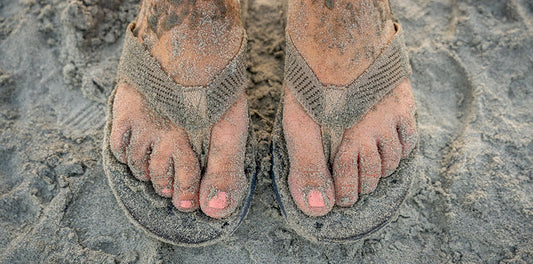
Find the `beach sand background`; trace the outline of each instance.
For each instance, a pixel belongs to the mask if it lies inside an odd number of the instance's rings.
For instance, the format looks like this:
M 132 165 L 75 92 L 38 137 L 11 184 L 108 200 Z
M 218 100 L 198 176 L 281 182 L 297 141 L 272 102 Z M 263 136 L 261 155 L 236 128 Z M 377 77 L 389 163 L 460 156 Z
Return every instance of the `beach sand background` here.
M 0 263 L 211 263 L 443 263 L 533 263 L 533 2 L 528 0 L 485 0 L 481 1 L 431 0 L 392 0 L 393 10 L 404 27 L 413 70 L 412 80 L 419 111 L 420 149 L 419 169 L 410 195 L 401 208 L 398 219 L 373 236 L 357 243 L 345 245 L 311 243 L 292 232 L 282 218 L 271 187 L 269 146 L 271 129 L 280 94 L 283 74 L 284 43 L 281 4 L 273 0 L 249 0 L 246 22 L 250 43 L 250 87 L 248 92 L 255 131 L 260 141 L 258 161 L 261 165 L 256 192 L 248 217 L 231 238 L 215 245 L 202 248 L 183 248 L 161 243 L 149 237 L 129 223 L 113 197 L 102 168 L 101 147 L 105 102 L 114 85 L 116 68 L 120 57 L 125 27 L 137 14 L 138 0 L 0 0 Z

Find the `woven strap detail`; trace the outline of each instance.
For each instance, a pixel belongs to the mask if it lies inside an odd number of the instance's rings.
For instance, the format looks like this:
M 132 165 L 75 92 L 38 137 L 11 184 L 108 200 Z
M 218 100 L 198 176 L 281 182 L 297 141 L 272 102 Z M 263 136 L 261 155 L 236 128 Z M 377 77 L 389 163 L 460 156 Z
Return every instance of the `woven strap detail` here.
M 396 24 L 397 32 L 390 43 L 381 53 L 367 70 L 350 84 L 345 86 L 325 85 L 320 81 L 292 42 L 291 38 L 287 35 L 287 52 L 285 66 L 285 80 L 289 88 L 308 113 L 317 123 L 327 126 L 349 128 L 356 124 L 369 109 L 391 90 L 411 74 L 411 70 L 401 28 Z
M 287 33 L 287 47 L 285 67 L 285 80 L 290 90 L 314 121 L 321 125 L 325 145 L 326 157 L 332 157 L 336 152 L 344 130 L 353 126 L 367 113 L 370 108 L 378 102 L 404 79 L 410 77 L 411 69 L 403 38 L 403 32 L 399 24 L 395 24 L 396 33 L 389 45 L 385 47 L 370 67 L 363 72 L 357 79 L 345 86 L 324 85 L 317 77 L 303 57 L 295 47 L 289 35 Z
M 183 86 L 175 82 L 171 76 L 164 71 L 154 57 L 144 47 L 132 33 L 136 24 L 132 23 L 128 26 L 124 43 L 123 52 L 118 69 L 119 79 L 124 79 L 144 96 L 149 106 L 159 114 L 175 124 L 188 130 L 209 130 L 221 117 L 245 90 L 247 83 L 245 54 L 247 43 L 245 36 L 239 51 L 235 58 L 207 85 L 201 86 Z
M 209 146 L 212 126 L 219 121 L 221 117 L 234 103 L 245 90 L 248 82 L 246 70 L 246 60 L 247 39 L 245 34 L 239 51 L 235 57 L 209 84 L 201 86 L 183 86 L 175 82 L 172 77 L 163 70 L 158 62 L 138 40 L 134 35 L 135 23 L 131 23 L 127 28 L 122 55 L 118 68 L 118 79 L 125 81 L 142 94 L 148 106 L 158 114 L 178 126 L 183 128 L 187 131 L 190 143 L 199 160 L 200 164 L 204 169 Z

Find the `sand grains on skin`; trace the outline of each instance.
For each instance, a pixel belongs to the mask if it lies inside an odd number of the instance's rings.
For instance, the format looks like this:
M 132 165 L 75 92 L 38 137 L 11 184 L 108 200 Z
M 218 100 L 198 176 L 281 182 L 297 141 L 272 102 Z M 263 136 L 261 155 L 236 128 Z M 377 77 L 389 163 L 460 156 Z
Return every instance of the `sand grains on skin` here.
M 379 102 L 354 126 L 344 131 L 338 152 L 332 158 L 323 156 L 321 128 L 306 112 L 289 89 L 285 87 L 285 102 L 283 114 L 283 122 L 284 132 L 290 157 L 289 187 L 296 204 L 307 215 L 318 216 L 327 214 L 334 205 L 343 206 L 352 206 L 357 200 L 359 194 L 368 194 L 376 188 L 380 178 L 390 175 L 397 167 L 401 157 L 406 157 L 414 147 L 413 140 L 417 138 L 414 116 L 415 109 L 413 93 L 409 81 L 405 80 Z M 390 42 L 395 32 L 395 27 L 391 19 L 390 9 L 386 1 L 345 1 L 335 1 L 334 6 L 323 6 L 316 2 L 301 1 L 289 1 L 287 31 L 297 49 L 322 83 L 334 85 L 347 85 L 363 73 Z M 327 158 L 332 160 L 332 172 L 327 167 Z
M 185 130 L 160 118 L 144 104 L 142 96 L 130 87 L 122 84 L 118 87 L 114 108 L 114 119 L 111 144 L 118 159 L 127 163 L 136 177 L 144 181 L 150 180 L 158 194 L 164 197 L 171 197 L 176 208 L 183 211 L 192 211 L 199 208 L 208 215 L 215 218 L 221 218 L 231 213 L 242 200 L 246 179 L 244 175 L 244 146 L 246 142 L 248 122 L 246 97 L 242 95 L 212 128 L 207 166 L 204 175 L 200 175 L 200 169 L 197 157 L 189 143 L 189 135 Z M 185 1 L 179 3 L 166 1 L 146 0 L 142 5 L 137 21 L 137 27 L 134 32 L 150 53 L 161 65 L 162 69 L 172 77 L 176 83 L 186 86 L 200 86 L 209 84 L 236 55 L 240 49 L 244 33 L 240 20 L 236 1 L 198 1 L 194 6 Z M 192 94 L 190 100 L 197 102 L 199 113 L 206 112 L 206 106 L 199 99 L 202 95 Z

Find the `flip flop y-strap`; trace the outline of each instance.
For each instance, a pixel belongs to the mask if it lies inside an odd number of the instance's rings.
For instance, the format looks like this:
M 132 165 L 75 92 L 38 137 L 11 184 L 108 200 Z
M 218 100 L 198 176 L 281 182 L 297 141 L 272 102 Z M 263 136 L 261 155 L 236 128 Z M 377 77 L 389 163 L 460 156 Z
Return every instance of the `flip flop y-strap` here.
M 183 128 L 188 132 L 191 145 L 201 160 L 201 164 L 205 166 L 205 155 L 208 149 L 211 128 L 231 106 L 246 89 L 247 82 L 245 54 L 246 54 L 247 38 L 243 37 L 240 49 L 235 57 L 209 84 L 200 86 L 184 86 L 176 83 L 170 75 L 163 70 L 161 66 L 134 34 L 135 23 L 131 23 L 128 27 L 124 41 L 123 52 L 118 68 L 118 77 L 132 86 L 143 95 L 148 106 L 158 114 L 174 124 Z
M 371 66 L 364 71 L 357 79 L 345 86 L 326 85 L 321 82 L 294 45 L 289 35 L 287 33 L 287 51 L 285 69 L 285 80 L 290 90 L 312 119 L 321 126 L 325 154 L 331 163 L 341 142 L 344 130 L 353 126 L 367 113 L 369 109 L 379 101 L 402 81 L 410 76 L 411 70 L 403 36 L 403 32 L 399 24 L 395 24 L 396 32 L 389 45 L 384 48 Z

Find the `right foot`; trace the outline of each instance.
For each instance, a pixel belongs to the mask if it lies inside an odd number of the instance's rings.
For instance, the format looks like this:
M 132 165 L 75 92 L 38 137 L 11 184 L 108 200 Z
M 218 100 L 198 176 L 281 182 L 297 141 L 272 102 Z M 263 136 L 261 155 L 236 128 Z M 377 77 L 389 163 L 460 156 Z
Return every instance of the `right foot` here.
M 248 121 L 246 96 L 242 94 L 212 129 L 207 165 L 204 175 L 200 175 L 200 166 L 196 156 L 190 145 L 187 133 L 184 129 L 155 116 L 154 112 L 146 106 L 142 95 L 128 84 L 122 82 L 118 85 L 113 107 L 113 123 L 110 141 L 112 151 L 119 161 L 128 165 L 135 177 L 142 181 L 151 181 L 156 192 L 161 196 L 171 198 L 174 205 L 178 210 L 186 212 L 193 211 L 199 208 L 207 215 L 214 218 L 221 218 L 230 215 L 243 199 L 246 182 L 244 171 L 244 150 L 247 134 Z M 186 86 L 207 85 L 234 58 L 241 46 L 244 30 L 241 23 L 238 2 L 234 0 L 211 1 L 207 0 L 185 1 L 161 0 L 144 0 L 137 18 L 134 33 L 138 39 L 161 65 L 163 70 L 171 75 L 177 83 Z

